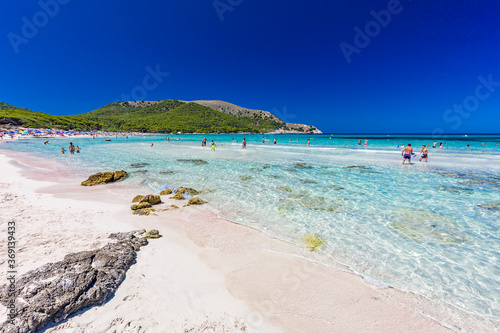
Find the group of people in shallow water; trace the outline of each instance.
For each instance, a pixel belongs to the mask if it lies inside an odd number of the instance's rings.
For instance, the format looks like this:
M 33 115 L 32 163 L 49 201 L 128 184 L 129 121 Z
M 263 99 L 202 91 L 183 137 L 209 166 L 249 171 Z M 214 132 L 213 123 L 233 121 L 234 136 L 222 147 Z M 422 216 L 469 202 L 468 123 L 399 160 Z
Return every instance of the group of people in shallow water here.
M 408 160 L 408 161 L 411 166 L 411 159 L 414 154 L 413 148 L 411 147 L 411 143 L 408 143 L 408 146 L 404 147 L 402 151 L 403 160 L 402 164 L 404 165 L 406 160 Z M 428 162 L 428 148 L 424 145 L 422 145 L 422 148 L 420 152 L 420 157 L 419 161 L 422 161 L 422 159 L 425 159 L 425 162 Z
M 68 147 L 68 150 L 71 155 L 74 155 L 75 153 L 75 152 L 79 154 L 81 150 L 82 149 L 78 146 L 77 145 L 75 149 L 75 147 L 71 141 Z M 64 154 L 65 154 L 66 151 L 63 146 L 61 149 L 61 153 Z M 48 141 L 47 139 L 47 143 L 48 145 Z M 46 144 L 45 141 L 44 144 Z

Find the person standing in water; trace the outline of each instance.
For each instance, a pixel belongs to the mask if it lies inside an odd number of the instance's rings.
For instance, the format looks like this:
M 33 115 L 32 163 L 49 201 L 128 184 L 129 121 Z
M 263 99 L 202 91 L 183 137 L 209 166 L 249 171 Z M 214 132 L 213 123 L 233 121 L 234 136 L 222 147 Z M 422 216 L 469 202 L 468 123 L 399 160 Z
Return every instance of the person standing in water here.
M 364 146 L 367 146 L 368 139 L 365 139 Z
M 213 140 L 211 142 L 211 150 L 214 151 L 215 151 L 215 148 L 216 146 Z
M 404 165 L 407 158 L 409 161 L 410 166 L 411 164 L 411 159 L 413 152 L 413 148 L 411 147 L 411 143 L 408 143 L 408 146 L 404 148 L 402 152 L 402 156 L 404 157 L 402 164 Z
M 419 161 L 422 161 L 422 159 L 425 159 L 426 162 L 428 162 L 428 150 L 424 144 L 422 147 L 421 153 L 420 151 L 421 156 Z
M 81 149 L 79 146 L 76 146 L 76 153 L 79 154 Z
M 65 150 L 63 146 L 61 149 L 61 153 L 64 154 L 65 154 Z
M 361 145 L 361 139 L 358 140 L 358 145 Z
M 75 151 L 75 148 L 72 142 L 71 141 L 68 148 L 69 148 L 70 155 L 71 154 L 73 155 Z
M 245 138 L 243 138 L 242 145 L 242 149 L 246 149 L 246 147 L 247 143 Z
M 437 146 L 437 142 L 436 140 L 433 144 L 432 148 L 436 148 Z
M 310 145 L 310 139 L 308 139 L 307 142 L 308 148 Z
M 274 138 L 274 144 L 277 144 L 277 140 L 278 139 Z

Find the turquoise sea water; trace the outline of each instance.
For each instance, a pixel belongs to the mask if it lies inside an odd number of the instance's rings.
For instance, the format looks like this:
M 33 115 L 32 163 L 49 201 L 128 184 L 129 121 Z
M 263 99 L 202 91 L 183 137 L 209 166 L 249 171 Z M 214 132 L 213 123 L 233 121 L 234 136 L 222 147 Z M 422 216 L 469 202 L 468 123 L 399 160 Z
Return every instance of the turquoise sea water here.
M 41 139 L 18 140 L 4 144 L 0 148 L 27 152 L 64 163 L 78 174 L 85 175 L 99 171 L 126 170 L 131 174 L 125 181 L 132 186 L 145 187 L 154 193 L 166 188 L 185 186 L 208 191 L 200 196 L 209 202 L 206 206 L 223 218 L 251 226 L 300 245 L 305 233 L 316 233 L 325 240 L 324 255 L 348 266 L 356 272 L 378 283 L 416 292 L 432 299 L 441 300 L 461 309 L 494 320 L 500 320 L 500 158 L 500 136 L 453 136 L 436 141 L 443 142 L 444 149 L 429 148 L 429 164 L 413 159 L 413 165 L 401 166 L 401 145 L 410 142 L 418 153 L 422 144 L 431 144 L 436 140 L 429 136 L 343 135 L 265 135 L 268 140 L 262 145 L 262 135 L 207 135 L 208 147 L 201 147 L 202 135 L 182 135 L 167 143 L 164 136 L 111 138 L 112 142 L 104 142 L 102 137 L 80 139 L 72 138 L 52 140 L 48 146 L 44 146 Z M 81 154 L 61 155 L 60 148 L 67 147 L 70 141 L 83 148 Z M 247 150 L 240 149 L 243 136 L 248 140 Z M 217 144 L 215 152 L 209 149 L 211 139 Z M 132 163 L 148 163 L 134 168 Z M 305 144 L 310 137 L 311 147 Z M 276 137 L 278 145 L 271 144 Z

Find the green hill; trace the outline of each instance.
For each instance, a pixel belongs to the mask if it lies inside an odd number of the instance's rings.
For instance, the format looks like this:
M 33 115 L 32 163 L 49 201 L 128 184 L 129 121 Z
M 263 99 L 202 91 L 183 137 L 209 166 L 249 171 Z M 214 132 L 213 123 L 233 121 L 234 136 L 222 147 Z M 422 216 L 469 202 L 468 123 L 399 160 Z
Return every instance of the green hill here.
M 185 133 L 202 132 L 266 132 L 275 130 L 285 125 L 282 121 L 273 116 L 256 114 L 249 116 L 237 116 L 221 112 L 197 103 L 172 100 L 166 100 L 157 102 L 119 102 L 110 104 L 93 111 L 75 116 L 104 124 L 105 128 L 112 131 L 131 131 L 154 132 L 181 132 Z
M 37 112 L 0 102 L 0 125 L 6 125 L 21 126 L 29 128 L 52 128 L 83 131 L 95 130 L 118 131 L 161 132 L 168 133 L 176 132 L 189 133 L 215 133 L 254 132 L 252 133 L 295 130 L 297 132 L 319 132 L 315 127 L 306 125 L 285 123 L 274 115 L 266 111 L 247 109 L 222 101 L 201 101 L 189 102 L 174 100 L 165 100 L 161 101 L 140 101 L 112 103 L 95 110 L 85 113 L 72 116 L 53 116 L 45 113 Z
M 100 129 L 102 125 L 96 122 L 71 116 L 54 116 L 44 113 L 32 111 L 28 109 L 16 107 L 0 101 L 0 125 L 5 125 L 20 126 L 28 128 L 54 128 L 66 130 L 71 130 L 84 131 Z

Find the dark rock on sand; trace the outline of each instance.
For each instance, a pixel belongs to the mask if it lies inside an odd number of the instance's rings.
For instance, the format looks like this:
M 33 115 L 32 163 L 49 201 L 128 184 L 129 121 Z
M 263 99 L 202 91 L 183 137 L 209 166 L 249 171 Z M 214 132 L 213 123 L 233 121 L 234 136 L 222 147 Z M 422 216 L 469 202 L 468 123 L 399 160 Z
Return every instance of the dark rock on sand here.
M 173 196 L 168 198 L 170 199 L 179 200 L 183 200 L 185 199 L 183 195 L 179 193 L 177 193 Z
M 136 195 L 132 201 L 132 203 L 140 202 L 140 200 L 145 196 L 139 195 L 137 195 L 137 197 Z
M 196 165 L 200 165 L 207 164 L 209 163 L 205 161 L 200 159 L 177 159 L 177 161 L 181 162 L 188 163 Z
M 100 173 L 99 173 L 92 175 L 85 181 L 84 181 L 80 184 L 83 186 L 91 186 L 109 183 L 123 180 L 127 175 L 127 172 L 123 171 L 108 172 Z
M 139 230 L 131 232 L 117 233 L 109 235 L 111 242 L 100 249 L 69 254 L 60 262 L 46 264 L 21 276 L 17 281 L 14 291 L 10 290 L 8 285 L 4 285 L 0 297 L 0 303 L 6 306 L 13 300 L 17 310 L 17 315 L 14 319 L 14 326 L 6 322 L 0 325 L 0 332 L 26 333 L 38 331 L 51 322 L 59 323 L 72 314 L 84 308 L 103 304 L 111 298 L 124 279 L 127 271 L 131 265 L 135 263 L 136 253 L 140 247 L 148 244 L 145 234 L 146 230 Z
M 141 203 L 146 202 L 151 204 L 152 205 L 158 204 L 161 203 L 161 199 L 160 195 L 156 195 L 151 194 L 144 196 L 139 202 Z
M 151 208 L 152 206 L 152 204 L 148 202 L 140 202 L 137 204 L 135 204 L 131 206 L 131 209 L 134 210 L 138 210 L 146 208 Z
M 157 215 L 153 213 L 157 211 L 153 208 L 149 208 L 151 207 L 147 208 L 143 208 L 134 210 L 133 213 L 135 215 L 148 216 L 152 214 L 155 215 Z
M 172 194 L 172 190 L 171 189 L 167 189 L 162 191 L 161 190 L 160 195 L 167 195 Z
M 198 191 L 192 188 L 179 187 L 179 188 L 173 190 L 174 196 L 170 197 L 170 199 L 181 200 L 187 199 L 187 196 L 196 195 L 200 194 L 200 191 Z
M 187 205 L 189 206 L 190 205 L 200 205 L 205 203 L 207 202 L 196 197 L 190 199 Z
M 159 231 L 155 229 L 151 229 L 153 230 L 148 231 L 145 235 L 147 239 L 154 239 L 162 237 L 159 233 Z
M 189 194 L 190 195 L 196 195 L 200 193 L 199 191 L 195 190 L 192 188 L 191 188 L 180 187 L 175 190 L 176 193 L 179 193 L 183 195 Z

